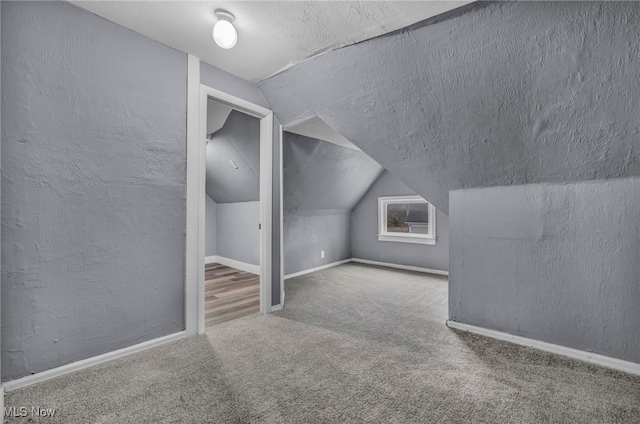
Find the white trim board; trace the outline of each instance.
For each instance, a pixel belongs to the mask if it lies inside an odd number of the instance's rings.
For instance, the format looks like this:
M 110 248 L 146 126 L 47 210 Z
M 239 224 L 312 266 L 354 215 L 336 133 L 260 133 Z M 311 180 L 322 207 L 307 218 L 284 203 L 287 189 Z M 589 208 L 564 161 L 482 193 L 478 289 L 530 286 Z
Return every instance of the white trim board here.
M 216 263 L 216 256 L 206 256 L 205 259 L 205 265 L 208 264 L 212 263 Z
M 260 119 L 260 220 L 256 225 L 260 224 L 260 266 L 256 273 L 260 275 L 260 313 L 267 313 L 271 312 L 272 256 L 273 220 L 272 216 L 273 166 L 273 142 L 274 138 L 273 123 L 273 112 L 269 109 L 200 83 L 199 78 L 199 60 L 189 54 L 189 66 L 187 124 L 187 176 L 186 281 L 186 331 L 190 334 L 203 334 L 205 302 L 204 287 L 205 245 L 204 237 L 205 221 L 206 147 L 207 104 L 209 98 L 230 106 L 234 109 Z M 255 272 L 255 268 L 251 268 L 251 272 Z
M 204 331 L 204 319 L 200 320 L 199 313 L 204 317 L 204 303 L 199 298 L 199 291 L 205 289 L 198 287 L 200 276 L 204 279 L 204 267 L 198 254 L 201 242 L 198 236 L 200 232 L 200 209 L 199 192 L 200 176 L 199 151 L 202 140 L 199 136 L 200 124 L 199 120 L 200 108 L 200 59 L 189 53 L 188 57 L 187 100 L 187 153 L 186 176 L 187 183 L 186 194 L 186 226 L 185 249 L 185 328 L 187 333 L 194 334 Z M 204 209 L 204 196 L 202 201 Z
M 352 261 L 358 263 L 381 266 L 399 269 L 413 271 L 421 272 L 440 275 L 448 276 L 449 275 L 448 271 L 437 270 L 433 269 L 410 266 L 382 262 L 362 259 L 357 258 L 353 258 Z
M 284 276 L 284 280 L 291 278 L 319 271 L 325 269 L 333 267 L 347 263 L 353 261 L 350 257 L 349 259 L 339 261 L 316 267 L 305 270 L 290 274 Z
M 282 304 L 277 304 L 279 305 L 272 305 L 271 309 L 271 313 L 272 312 L 278 311 L 283 309 L 283 308 Z
M 3 383 L 4 391 L 8 392 L 14 390 L 78 371 L 103 363 L 127 356 L 165 344 L 179 340 L 189 335 L 185 330 L 180 332 L 154 339 L 121 349 L 96 356 L 74 362 L 66 365 L 41 372 Z
M 453 321 L 447 319 L 446 324 L 448 327 L 481 335 L 505 341 L 524 346 L 526 346 L 575 359 L 625 372 L 636 375 L 640 375 L 640 364 L 585 351 L 554 344 L 497 331 Z
M 207 257 L 205 260 L 206 263 L 217 263 L 233 268 L 248 272 L 253 274 L 260 275 L 260 266 L 251 264 L 220 256 L 215 256 L 211 257 Z M 207 262 L 210 258 L 214 259 L 210 262 Z
M 280 301 L 280 306 L 283 307 L 285 301 L 284 268 L 284 221 L 283 217 L 284 213 L 283 202 L 284 193 L 283 188 L 283 174 L 284 170 L 283 159 L 283 128 L 281 124 L 279 128 L 279 198 L 280 202 L 279 206 L 280 220 L 280 235 L 280 275 L 279 273 L 281 294 Z

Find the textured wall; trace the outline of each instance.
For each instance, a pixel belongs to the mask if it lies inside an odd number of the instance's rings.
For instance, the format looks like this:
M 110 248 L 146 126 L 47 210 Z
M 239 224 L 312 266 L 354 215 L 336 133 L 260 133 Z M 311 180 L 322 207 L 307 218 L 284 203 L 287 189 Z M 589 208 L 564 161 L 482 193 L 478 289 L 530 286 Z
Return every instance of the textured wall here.
M 186 88 L 186 56 L 87 12 L 62 2 L 2 2 L 2 265 L 2 380 L 10 380 L 179 331 L 184 329 Z
M 216 226 L 217 218 L 217 203 L 209 196 L 205 194 L 205 257 L 213 256 L 216 255 L 217 247 L 216 237 L 217 225 Z
M 216 255 L 246 263 L 254 265 L 260 265 L 260 231 L 258 227 L 260 220 L 260 202 L 242 202 L 238 203 L 221 203 L 217 205 L 216 230 Z
M 285 210 L 284 219 L 284 271 L 286 275 L 342 260 L 351 258 L 350 225 L 350 210 L 335 210 L 319 209 L 317 210 L 303 210 L 297 211 Z M 326 258 L 321 258 L 320 253 L 324 249 Z
M 283 157 L 284 165 L 284 210 L 291 210 L 342 209 L 351 210 L 383 170 L 380 165 L 363 153 L 359 151 L 342 147 L 331 143 L 291 133 L 284 132 L 284 141 Z
M 258 201 L 260 196 L 259 180 L 260 176 L 260 120 L 256 118 L 234 110 L 229 115 L 223 127 L 213 135 L 206 148 L 206 192 L 216 203 L 228 203 Z M 236 169 L 230 164 L 231 159 L 239 169 Z
M 451 241 L 449 313 L 452 320 L 575 348 L 640 363 L 640 246 L 640 178 L 555 185 L 545 184 L 452 191 L 450 208 Z
M 201 61 L 200 72 L 200 76 L 201 84 L 211 87 L 266 108 L 271 108 L 257 86 L 243 79 Z
M 351 247 L 352 257 L 362 259 L 448 271 L 449 265 L 449 218 L 438 209 L 436 215 L 436 232 L 437 240 L 436 245 L 431 245 L 378 241 L 378 197 L 400 195 L 415 195 L 416 193 L 395 177 L 385 171 L 375 182 L 352 211 L 351 218 Z
M 378 164 L 362 152 L 342 147 L 323 141 L 285 132 L 284 136 L 283 153 L 284 173 L 283 177 L 284 227 L 284 271 L 285 275 L 309 269 L 351 257 L 350 236 L 350 212 L 383 170 Z M 325 258 L 321 258 L 320 251 L 325 249 Z
M 418 193 L 446 213 L 449 190 L 472 187 L 585 180 L 640 175 L 638 136 L 640 129 L 640 25 L 640 2 L 498 2 L 478 7 L 460 17 L 340 49 L 309 59 L 258 85 L 285 126 L 317 115 Z

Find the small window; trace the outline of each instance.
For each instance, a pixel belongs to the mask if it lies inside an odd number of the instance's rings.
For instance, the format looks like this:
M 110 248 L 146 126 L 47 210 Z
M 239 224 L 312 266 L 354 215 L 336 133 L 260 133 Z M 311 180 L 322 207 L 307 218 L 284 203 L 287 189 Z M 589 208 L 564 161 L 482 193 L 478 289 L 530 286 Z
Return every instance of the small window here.
M 435 207 L 419 196 L 393 196 L 391 197 L 379 197 L 379 224 L 378 241 L 384 241 L 427 244 L 434 245 L 436 241 L 435 232 Z

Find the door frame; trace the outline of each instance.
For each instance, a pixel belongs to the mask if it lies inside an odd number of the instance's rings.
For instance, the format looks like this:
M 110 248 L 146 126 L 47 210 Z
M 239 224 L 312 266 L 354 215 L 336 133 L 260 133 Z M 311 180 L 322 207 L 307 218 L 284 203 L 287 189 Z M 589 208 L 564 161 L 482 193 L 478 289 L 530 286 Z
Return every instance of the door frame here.
M 189 89 L 187 120 L 187 200 L 185 306 L 185 331 L 189 334 L 203 334 L 205 327 L 205 296 L 204 292 L 205 242 L 205 214 L 207 103 L 208 97 L 230 106 L 239 111 L 260 119 L 260 302 L 260 312 L 264 314 L 271 312 L 272 270 L 272 253 L 273 227 L 272 223 L 273 183 L 273 112 L 268 109 L 200 83 L 198 61 L 196 70 L 195 63 L 190 64 Z M 189 59 L 198 59 L 190 55 Z

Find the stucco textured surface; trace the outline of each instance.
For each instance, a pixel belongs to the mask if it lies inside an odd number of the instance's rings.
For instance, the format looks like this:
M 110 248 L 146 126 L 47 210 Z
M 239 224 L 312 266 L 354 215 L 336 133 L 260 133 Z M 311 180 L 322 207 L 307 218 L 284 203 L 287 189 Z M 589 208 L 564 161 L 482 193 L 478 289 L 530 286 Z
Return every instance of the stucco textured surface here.
M 638 214 L 640 207 L 640 178 L 550 185 L 544 184 L 451 191 L 451 240 L 449 313 L 452 320 L 640 363 L 640 225 Z
M 201 61 L 200 66 L 200 78 L 202 84 L 211 87 L 266 108 L 269 108 L 269 104 L 257 86 L 241 78 Z
M 260 265 L 260 231 L 258 225 L 260 221 L 260 201 L 252 202 L 222 203 L 216 205 L 216 255 L 246 263 L 254 265 Z
M 206 148 L 206 193 L 217 203 L 226 203 L 260 201 L 260 120 L 256 118 L 234 110 L 229 115 L 223 127 L 218 131 L 214 133 Z M 231 165 L 230 161 L 234 162 L 238 168 L 236 169 Z
M 103 1 L 71 0 L 77 5 L 117 23 L 181 51 L 190 52 L 205 62 L 250 81 L 261 80 L 287 67 L 319 53 L 380 35 L 451 10 L 463 5 L 469 1 L 356 1 L 333 1 L 329 2 L 309 1 L 219 1 L 214 4 L 201 1 Z M 215 8 L 224 8 L 235 15 L 234 25 L 239 35 L 237 44 L 233 49 L 225 50 L 212 43 L 211 31 L 216 19 L 213 12 Z
M 184 325 L 186 102 L 186 55 L 62 2 L 2 2 L 2 264 L 2 380 L 14 379 L 182 330 Z
M 283 223 L 284 229 L 284 271 L 286 275 L 346 259 L 351 258 L 350 221 L 350 211 L 338 209 L 319 209 L 317 210 L 285 210 Z M 324 249 L 325 257 L 321 259 L 321 253 Z
M 284 209 L 308 210 L 325 209 L 344 209 L 351 210 L 356 204 L 382 171 L 381 166 L 365 154 L 359 151 L 339 146 L 320 140 L 285 132 L 283 153 L 284 161 Z
M 378 197 L 383 196 L 416 195 L 416 193 L 388 172 L 384 171 L 351 212 L 351 241 L 352 257 L 362 259 L 448 271 L 449 263 L 449 218 L 439 210 L 436 211 L 436 232 L 437 240 L 436 245 L 431 245 L 378 241 Z
M 382 171 L 381 167 L 364 153 L 323 141 L 285 132 L 284 136 L 283 153 L 284 172 L 283 179 L 284 257 L 285 275 L 349 258 L 351 257 L 350 227 L 350 215 L 353 208 Z M 325 258 L 321 258 L 321 250 L 325 250 Z
M 259 84 L 261 90 L 285 127 L 317 115 L 444 213 L 448 210 L 448 191 L 453 189 L 544 182 L 576 181 L 640 175 L 638 136 L 640 129 L 640 15 L 640 2 L 543 2 L 498 2 L 475 8 L 463 16 L 323 54 L 303 62 Z

